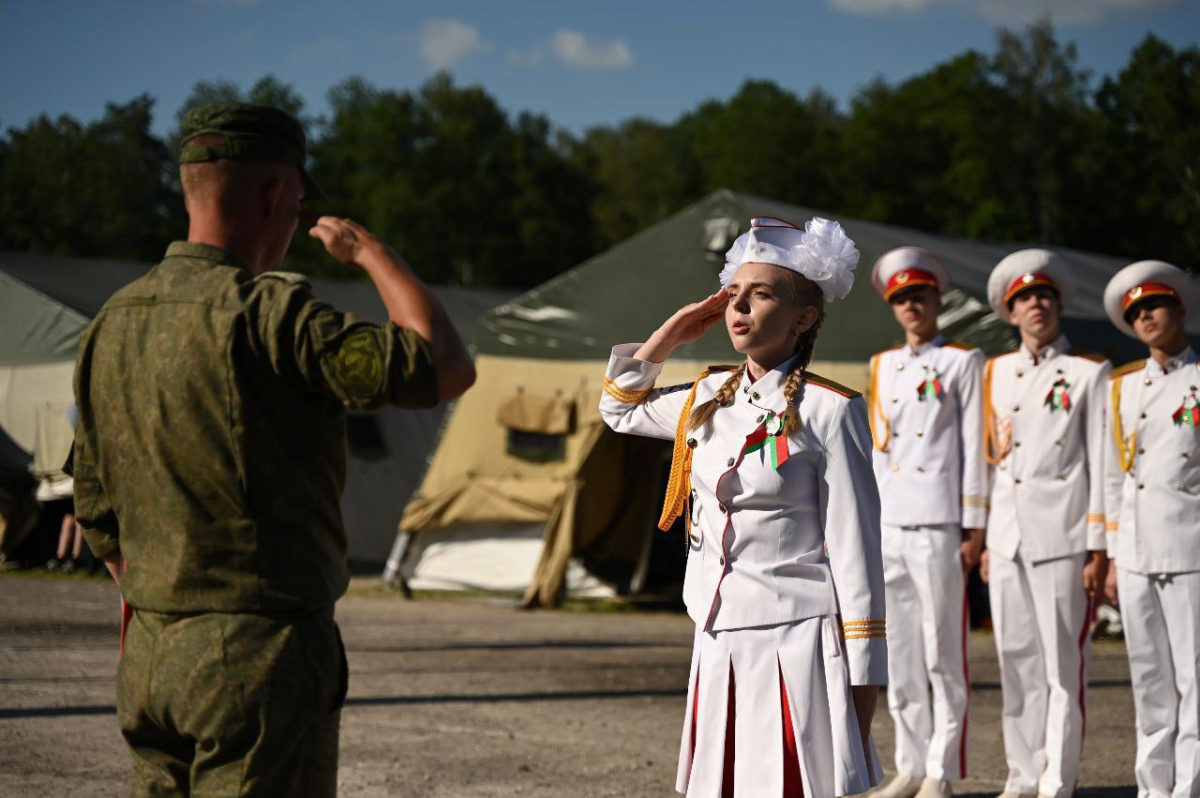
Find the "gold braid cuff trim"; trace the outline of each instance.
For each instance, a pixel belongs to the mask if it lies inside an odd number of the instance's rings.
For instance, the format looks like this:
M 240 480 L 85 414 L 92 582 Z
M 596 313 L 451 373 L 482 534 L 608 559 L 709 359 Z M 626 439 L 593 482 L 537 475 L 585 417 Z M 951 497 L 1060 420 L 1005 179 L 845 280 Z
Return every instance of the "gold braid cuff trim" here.
M 886 627 L 886 620 L 858 620 L 844 621 L 842 625 L 845 631 L 864 631 L 874 629 L 882 629 Z
M 639 404 L 644 402 L 653 390 L 653 388 L 641 390 L 631 390 L 622 388 L 613 380 L 605 375 L 602 383 L 604 391 L 615 400 L 624 404 Z
M 1119 527 L 1119 523 L 1114 521 L 1105 521 L 1105 531 L 1109 533 L 1116 533 Z
M 864 639 L 873 638 L 886 638 L 886 633 L 880 629 L 879 631 L 867 632 L 846 632 L 842 635 L 844 640 Z
M 962 505 L 966 508 L 988 508 L 990 503 L 987 496 L 975 495 L 964 495 L 962 498 Z
M 681 411 L 677 423 L 672 459 L 672 463 L 663 508 L 657 526 L 662 531 L 669 530 L 674 520 L 683 513 L 685 500 L 690 489 L 690 478 L 692 450 L 687 444 L 687 426 L 700 382 L 712 372 L 707 370 L 697 378 Z
M 1090 524 L 1093 523 L 1102 524 L 1106 524 L 1106 518 L 1104 514 L 1090 513 L 1086 515 L 1086 522 Z

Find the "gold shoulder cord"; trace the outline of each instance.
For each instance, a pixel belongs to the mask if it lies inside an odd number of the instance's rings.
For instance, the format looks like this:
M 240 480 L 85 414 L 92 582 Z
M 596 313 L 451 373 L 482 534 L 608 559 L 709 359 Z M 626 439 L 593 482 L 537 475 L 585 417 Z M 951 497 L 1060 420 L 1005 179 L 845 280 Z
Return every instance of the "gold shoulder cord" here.
M 1124 435 L 1120 412 L 1120 400 L 1123 375 L 1119 375 L 1112 378 L 1113 432 L 1118 453 L 1118 462 L 1122 472 L 1127 473 L 1132 469 L 1136 457 L 1137 445 L 1137 432 L 1136 428 L 1126 441 Z
M 984 451 L 987 462 L 993 466 L 998 466 L 1006 453 L 1001 452 L 996 437 L 996 427 L 994 410 L 992 404 L 991 394 L 994 360 L 989 359 L 985 367 L 983 405 L 983 421 Z
M 686 445 L 687 433 L 687 424 L 700 382 L 712 372 L 707 369 L 697 378 L 683 407 L 678 420 L 674 444 L 671 469 L 663 508 L 657 527 L 662 531 L 669 530 L 673 521 L 683 513 L 685 501 L 690 489 L 690 475 L 692 454 L 693 450 Z
M 869 421 L 874 445 L 877 450 L 886 453 L 889 447 L 891 434 L 890 427 L 890 420 L 883 410 L 879 403 L 878 378 L 880 355 L 877 354 L 871 361 L 870 376 L 870 384 L 868 401 Z M 881 441 L 878 430 L 881 426 L 883 430 L 883 436 Z

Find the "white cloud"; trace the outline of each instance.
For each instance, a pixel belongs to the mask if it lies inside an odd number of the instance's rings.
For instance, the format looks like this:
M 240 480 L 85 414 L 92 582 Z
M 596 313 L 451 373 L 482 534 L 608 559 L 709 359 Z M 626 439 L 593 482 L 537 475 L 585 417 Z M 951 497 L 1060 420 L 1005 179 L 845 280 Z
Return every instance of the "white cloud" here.
M 513 50 L 507 53 L 506 59 L 510 64 L 518 66 L 535 66 L 541 64 L 544 60 L 545 54 L 543 49 L 539 47 L 535 47 L 525 51 Z
M 551 41 L 551 49 L 560 62 L 569 66 L 585 69 L 621 69 L 631 67 L 635 60 L 624 39 L 616 39 L 609 41 L 591 41 L 582 33 L 570 30 L 560 30 L 553 35 Z
M 418 36 L 419 50 L 422 60 L 431 68 L 437 70 L 448 69 L 474 54 L 490 50 L 492 45 L 484 39 L 478 29 L 460 20 L 446 19 L 427 21 Z
M 1125 15 L 1152 11 L 1178 4 L 1182 0 L 826 0 L 833 9 L 861 15 L 872 15 L 899 12 L 919 12 L 935 6 L 963 9 L 977 14 L 994 23 L 1001 24 L 1027 23 L 1047 15 L 1058 25 L 1083 25 L 1095 23 L 1113 15 Z

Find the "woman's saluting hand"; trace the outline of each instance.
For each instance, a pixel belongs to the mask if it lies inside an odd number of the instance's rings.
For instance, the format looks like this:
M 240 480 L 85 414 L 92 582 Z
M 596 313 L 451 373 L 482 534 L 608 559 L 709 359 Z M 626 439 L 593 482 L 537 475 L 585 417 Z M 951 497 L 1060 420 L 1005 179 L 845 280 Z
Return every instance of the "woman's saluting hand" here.
M 728 292 L 723 288 L 699 302 L 685 305 L 660 326 L 638 350 L 633 357 L 638 359 L 654 362 L 664 362 L 676 347 L 697 341 L 723 316 L 728 300 Z

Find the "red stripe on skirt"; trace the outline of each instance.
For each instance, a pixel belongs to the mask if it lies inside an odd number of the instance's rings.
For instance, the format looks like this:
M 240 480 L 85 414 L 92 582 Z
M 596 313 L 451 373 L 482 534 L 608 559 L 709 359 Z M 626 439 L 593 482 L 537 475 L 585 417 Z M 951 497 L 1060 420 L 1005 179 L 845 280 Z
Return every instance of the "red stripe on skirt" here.
M 782 672 L 780 667 L 780 687 L 782 708 L 783 730 L 783 773 L 784 785 L 783 794 L 784 798 L 803 798 L 803 790 L 798 753 L 798 746 L 794 729 L 792 724 L 786 686 Z
M 736 734 L 735 725 L 736 717 L 735 678 L 731 661 L 729 667 L 728 701 L 725 734 L 725 742 L 724 765 L 722 785 L 722 798 L 734 798 L 735 738 Z

